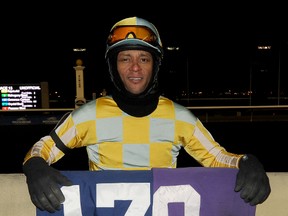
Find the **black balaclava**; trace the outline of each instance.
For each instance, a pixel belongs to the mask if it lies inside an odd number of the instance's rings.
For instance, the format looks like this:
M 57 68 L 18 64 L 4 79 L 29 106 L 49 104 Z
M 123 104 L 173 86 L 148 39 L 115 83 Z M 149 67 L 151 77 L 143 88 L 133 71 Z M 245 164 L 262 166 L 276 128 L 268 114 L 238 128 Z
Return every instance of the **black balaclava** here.
M 141 117 L 146 116 L 152 113 L 157 107 L 160 94 L 158 87 L 158 75 L 159 67 L 161 63 L 161 59 L 154 50 L 148 48 L 140 45 L 136 46 L 131 46 L 119 47 L 114 50 L 110 52 L 109 56 L 107 59 L 111 81 L 113 82 L 112 95 L 113 98 L 121 110 L 130 115 L 137 117 Z M 139 50 L 143 50 L 147 51 L 151 53 L 153 57 L 153 72 L 150 82 L 145 91 L 139 94 L 133 94 L 126 90 L 117 70 L 117 56 L 120 51 L 127 50 L 132 50 L 130 49 Z

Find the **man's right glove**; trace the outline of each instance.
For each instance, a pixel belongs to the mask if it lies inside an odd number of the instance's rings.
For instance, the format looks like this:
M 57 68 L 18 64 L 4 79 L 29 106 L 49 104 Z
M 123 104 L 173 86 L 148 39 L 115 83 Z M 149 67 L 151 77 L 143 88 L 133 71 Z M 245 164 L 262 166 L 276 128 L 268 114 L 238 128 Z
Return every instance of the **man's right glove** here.
M 52 167 L 47 164 L 43 158 L 39 157 L 33 157 L 26 162 L 23 166 L 23 171 L 26 176 L 26 180 L 31 200 L 36 207 L 43 211 L 45 210 L 51 213 L 61 209 L 61 203 L 64 203 L 65 198 L 60 188 L 62 186 L 70 186 L 73 184 L 66 176 L 62 175 L 59 171 Z
M 259 204 L 263 203 L 268 197 L 271 191 L 269 179 L 265 171 L 263 166 L 260 162 L 255 156 L 249 154 L 242 157 L 239 162 L 239 170 L 237 174 L 235 189 L 236 193 L 240 191 L 240 197 L 246 202 L 253 206 Z

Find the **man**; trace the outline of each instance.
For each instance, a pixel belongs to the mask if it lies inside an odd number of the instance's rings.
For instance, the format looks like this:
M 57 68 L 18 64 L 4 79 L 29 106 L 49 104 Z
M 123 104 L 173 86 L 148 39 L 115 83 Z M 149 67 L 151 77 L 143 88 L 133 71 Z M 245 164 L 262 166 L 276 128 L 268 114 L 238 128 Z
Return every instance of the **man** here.
M 137 17 L 130 17 L 117 22 L 112 28 L 108 37 L 105 57 L 108 63 L 110 76 L 114 87 L 111 95 L 101 97 L 86 104 L 77 109 L 61 120 L 52 132 L 34 144 L 24 159 L 23 170 L 27 178 L 27 182 L 32 202 L 41 210 L 53 212 L 59 209 L 64 198 L 59 186 L 70 186 L 72 182 L 55 169 L 49 166 L 63 157 L 66 152 L 74 148 L 86 147 L 89 159 L 89 170 L 148 170 L 152 168 L 176 168 L 179 151 L 182 147 L 204 167 L 222 167 L 239 168 L 235 187 L 235 191 L 240 191 L 240 196 L 251 205 L 256 205 L 265 201 L 269 195 L 271 190 L 268 178 L 262 165 L 255 156 L 229 153 L 215 141 L 203 124 L 186 108 L 160 95 L 158 87 L 158 72 L 163 56 L 163 49 L 159 33 L 153 24 L 144 19 Z

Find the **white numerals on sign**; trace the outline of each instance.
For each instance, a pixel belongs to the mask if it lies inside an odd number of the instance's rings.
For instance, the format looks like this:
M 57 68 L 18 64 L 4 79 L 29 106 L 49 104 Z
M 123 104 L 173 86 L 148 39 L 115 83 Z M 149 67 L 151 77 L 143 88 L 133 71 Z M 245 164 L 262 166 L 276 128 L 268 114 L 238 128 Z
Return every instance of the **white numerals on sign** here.
M 114 200 L 130 200 L 132 201 L 125 215 L 126 216 L 139 216 L 143 215 L 144 216 L 151 203 L 150 198 L 150 183 L 112 183 L 105 184 L 107 183 L 96 184 L 96 189 L 97 193 L 96 195 L 97 199 L 96 204 L 96 208 L 101 207 L 114 207 Z
M 168 210 L 168 203 L 172 203 L 183 202 L 184 204 L 184 215 L 187 216 L 199 216 L 200 212 L 200 206 L 201 198 L 200 194 L 196 191 L 192 187 L 191 185 L 177 185 L 175 186 L 160 186 L 157 191 L 155 191 L 153 198 L 153 211 L 152 215 L 163 216 L 167 216 L 169 215 Z
M 61 189 L 65 197 L 65 200 L 63 204 L 64 211 L 64 215 L 67 216 L 82 216 L 81 205 L 80 194 L 80 190 L 79 185 L 75 185 L 71 186 L 63 186 Z
M 124 216 L 144 216 L 147 212 L 151 203 L 150 196 L 150 183 L 100 183 L 96 185 L 96 208 L 114 208 L 115 201 L 120 200 L 131 200 L 131 202 Z M 153 196 L 152 215 L 159 216 L 169 216 L 168 203 L 184 203 L 184 216 L 199 216 L 200 212 L 201 196 L 191 185 L 178 185 L 174 186 L 160 186 Z M 63 186 L 61 189 L 65 197 L 64 208 L 64 216 L 82 216 L 81 205 L 81 201 L 79 185 L 74 185 L 72 186 Z

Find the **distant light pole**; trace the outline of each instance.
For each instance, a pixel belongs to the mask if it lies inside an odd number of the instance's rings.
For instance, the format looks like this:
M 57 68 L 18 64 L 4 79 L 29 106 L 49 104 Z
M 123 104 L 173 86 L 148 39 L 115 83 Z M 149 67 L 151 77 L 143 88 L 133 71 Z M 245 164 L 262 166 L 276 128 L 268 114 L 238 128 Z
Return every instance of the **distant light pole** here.
M 187 92 L 188 100 L 187 102 L 189 107 L 190 103 L 190 88 L 189 73 L 189 56 L 187 56 L 186 61 L 186 76 L 187 82 L 186 81 L 187 88 Z
M 77 108 L 81 106 L 86 103 L 86 100 L 84 96 L 84 81 L 83 72 L 85 67 L 81 65 L 83 64 L 83 63 L 81 59 L 77 59 L 76 61 L 76 65 L 78 65 L 74 67 L 76 74 L 76 95 L 75 104 L 75 108 Z
M 278 85 L 277 96 L 277 105 L 280 105 L 281 89 L 280 87 L 281 83 L 281 79 L 280 77 L 281 75 L 281 41 L 279 42 L 278 57 L 278 83 L 277 87 Z
M 78 53 L 77 56 L 76 62 L 76 66 L 74 67 L 76 74 L 76 93 L 75 104 L 75 108 L 77 108 L 81 106 L 86 103 L 86 100 L 84 94 L 84 71 L 85 67 L 83 66 L 82 53 L 86 52 L 86 48 L 74 48 L 73 51 L 74 53 Z M 78 57 L 81 56 L 80 58 Z

